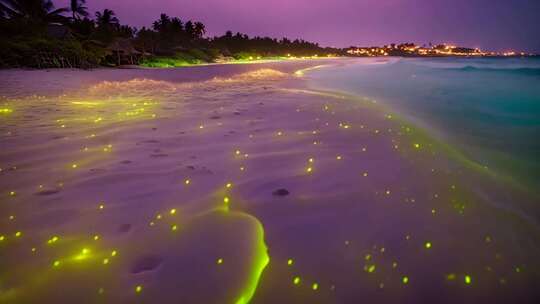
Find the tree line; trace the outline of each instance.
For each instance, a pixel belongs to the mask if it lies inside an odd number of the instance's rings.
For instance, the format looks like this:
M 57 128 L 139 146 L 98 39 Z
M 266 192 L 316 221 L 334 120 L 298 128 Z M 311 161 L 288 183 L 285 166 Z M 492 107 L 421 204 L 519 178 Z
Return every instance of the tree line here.
M 215 37 L 206 37 L 206 27 L 201 21 L 185 20 L 163 14 L 149 27 L 136 28 L 121 23 L 114 11 L 107 9 L 96 12 L 94 16 L 90 16 L 86 0 L 71 0 L 68 7 L 56 8 L 51 0 L 0 0 L 0 67 L 89 67 L 101 65 L 114 65 L 126 63 L 124 55 L 129 54 L 136 60 L 130 63 L 160 62 L 160 59 L 168 60 L 174 64 L 209 62 L 222 58 L 243 59 L 257 57 L 282 56 L 288 54 L 294 56 L 305 56 L 335 54 L 341 50 L 321 47 L 317 44 L 297 39 L 292 41 L 286 38 L 278 39 L 266 37 L 250 37 L 244 34 L 227 31 L 224 35 Z

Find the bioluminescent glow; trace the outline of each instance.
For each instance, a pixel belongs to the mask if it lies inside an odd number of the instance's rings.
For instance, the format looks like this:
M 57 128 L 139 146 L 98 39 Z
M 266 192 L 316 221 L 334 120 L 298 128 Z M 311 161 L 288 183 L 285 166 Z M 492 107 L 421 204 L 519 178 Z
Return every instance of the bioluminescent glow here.
M 255 255 L 251 263 L 251 272 L 247 280 L 245 288 L 235 302 L 237 304 L 245 304 L 249 302 L 255 293 L 258 284 L 263 271 L 266 267 L 270 261 L 270 259 L 267 253 L 267 248 L 264 241 L 264 230 L 262 224 L 256 219 L 252 217 L 252 220 L 255 221 L 255 235 L 254 246 L 253 250 Z
M 181 301 L 180 296 L 209 303 L 222 301 L 240 304 L 278 300 L 306 302 L 332 300 L 339 302 L 356 298 L 391 299 L 402 292 L 415 301 L 422 297 L 425 286 L 448 291 L 448 300 L 490 297 L 505 296 L 528 287 L 520 285 L 534 277 L 534 232 L 526 225 L 515 225 L 514 210 L 498 210 L 488 203 L 492 197 L 510 197 L 505 180 L 481 171 L 479 162 L 460 161 L 463 157 L 405 121 L 381 101 L 307 89 L 301 85 L 317 71 L 304 70 L 305 63 L 299 62 L 286 73 L 267 69 L 208 80 L 184 82 L 149 79 L 171 77 L 156 70 L 127 71 L 144 78 L 103 82 L 58 96 L 22 97 L 13 101 L 17 111 L 3 117 L 0 132 L 2 142 L 0 180 L 3 193 L 0 244 L 6 280 L 0 296 L 0 303 L 56 302 L 60 285 L 67 303 L 85 298 L 117 303 L 154 297 L 154 301 Z M 209 282 L 204 292 L 189 288 L 185 282 Z M 449 258 L 448 247 L 460 253 L 460 258 Z M 515 239 L 528 240 L 516 246 Z M 522 253 L 526 247 L 531 257 Z

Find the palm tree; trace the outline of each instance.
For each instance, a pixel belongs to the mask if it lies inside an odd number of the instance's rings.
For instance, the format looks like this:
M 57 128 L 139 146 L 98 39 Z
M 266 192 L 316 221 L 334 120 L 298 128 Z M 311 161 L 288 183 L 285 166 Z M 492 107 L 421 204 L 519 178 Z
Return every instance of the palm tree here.
M 194 25 L 192 21 L 190 20 L 186 22 L 184 26 L 184 30 L 189 40 L 192 40 L 194 37 Z
M 54 5 L 51 0 L 0 0 L 0 15 L 4 16 L 11 19 L 20 19 L 32 22 L 41 23 L 62 22 L 66 20 L 66 17 L 62 16 L 62 14 L 69 11 L 67 8 L 62 8 L 54 9 Z
M 108 9 L 104 9 L 102 13 L 100 12 L 96 12 L 96 17 L 98 25 L 108 27 L 113 26 L 117 26 L 119 25 L 119 21 L 115 14 L 112 10 Z
M 87 17 L 89 14 L 87 10 L 88 8 L 84 5 L 86 2 L 86 0 L 71 0 L 70 3 L 70 9 L 72 13 L 72 16 L 73 20 L 78 19 L 82 17 Z
M 195 22 L 194 27 L 194 33 L 197 38 L 202 38 L 205 33 L 206 33 L 206 29 L 204 24 L 200 22 Z
M 153 22 L 153 29 L 159 32 L 165 32 L 168 30 L 170 23 L 171 25 L 171 20 L 169 16 L 163 13 L 162 12 L 159 19 Z

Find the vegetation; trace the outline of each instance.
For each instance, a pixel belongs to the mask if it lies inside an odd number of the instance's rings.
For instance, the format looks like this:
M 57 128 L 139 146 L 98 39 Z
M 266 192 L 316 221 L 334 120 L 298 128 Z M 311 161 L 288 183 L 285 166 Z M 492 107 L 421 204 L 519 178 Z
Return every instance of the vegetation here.
M 251 38 L 246 35 L 229 31 L 222 36 L 210 38 L 205 36 L 206 28 L 203 23 L 191 20 L 186 21 L 163 14 L 148 28 L 137 29 L 128 25 L 122 25 L 112 10 L 108 9 L 95 13 L 95 18 L 91 18 L 86 5 L 87 0 L 71 0 L 67 8 L 56 8 L 51 0 L 0 0 L 0 67 L 30 67 L 34 68 L 67 67 L 87 68 L 101 65 L 108 66 L 127 64 L 138 64 L 151 67 L 172 67 L 215 62 L 241 62 L 259 59 L 273 59 L 296 56 L 325 56 L 331 54 L 340 54 L 340 50 L 321 47 L 317 44 L 301 40 L 277 39 L 266 37 L 255 37 Z

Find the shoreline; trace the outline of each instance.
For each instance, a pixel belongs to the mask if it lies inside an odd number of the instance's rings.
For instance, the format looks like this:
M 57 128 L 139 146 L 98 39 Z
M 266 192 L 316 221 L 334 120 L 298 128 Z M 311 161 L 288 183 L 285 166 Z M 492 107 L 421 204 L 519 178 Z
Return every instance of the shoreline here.
M 391 106 L 376 102 L 365 97 L 347 92 L 338 90 L 326 89 L 319 89 L 310 86 L 310 90 L 332 98 L 340 98 L 352 102 L 356 102 L 367 103 L 382 113 L 386 113 L 393 119 L 397 121 L 405 128 L 412 130 L 416 134 L 416 138 L 411 137 L 411 141 L 416 141 L 428 143 L 428 145 L 444 152 L 444 156 L 456 164 L 473 172 L 477 175 L 473 177 L 465 176 L 470 183 L 477 184 L 480 180 L 484 183 L 476 189 L 479 196 L 483 195 L 486 202 L 491 202 L 493 207 L 512 212 L 526 220 L 537 229 L 540 231 L 540 214 L 536 209 L 535 203 L 540 199 L 537 193 L 531 190 L 530 185 L 526 185 L 517 181 L 510 176 L 489 170 L 481 164 L 468 157 L 458 149 L 453 147 L 442 139 L 438 139 L 436 135 L 430 130 L 425 127 L 420 126 L 409 118 L 397 112 Z M 522 198 L 517 202 L 523 206 L 518 210 L 511 209 L 515 206 L 516 196 Z M 502 191 L 491 193 L 494 188 Z M 511 189 L 504 189 L 509 185 Z
M 124 70 L 128 69 L 141 70 L 170 70 L 187 68 L 191 68 L 213 66 L 244 65 L 270 64 L 275 63 L 294 63 L 316 61 L 318 61 L 348 59 L 354 59 L 357 57 L 337 56 L 320 56 L 322 57 L 304 58 L 293 58 L 271 59 L 237 60 L 222 62 L 214 62 L 191 64 L 177 66 L 155 67 L 140 65 L 101 66 L 97 66 L 89 68 L 72 68 L 68 67 L 64 68 L 43 68 L 21 67 L 14 67 L 0 68 L 0 71 L 35 71 L 58 70 L 68 70 L 87 71 L 102 70 L 100 69 L 109 70 Z
M 43 68 L 21 67 L 8 67 L 0 68 L 0 71 L 27 70 L 29 71 L 52 70 L 75 70 L 90 71 L 102 69 L 118 69 L 122 70 L 129 69 L 156 70 L 166 69 L 176 69 L 211 66 L 232 65 L 270 64 L 273 63 L 298 62 L 318 61 L 327 60 L 344 60 L 367 59 L 381 59 L 402 58 L 406 59 L 437 58 L 439 59 L 444 58 L 453 59 L 457 58 L 462 59 L 480 59 L 484 58 L 489 59 L 497 59 L 506 60 L 504 59 L 540 58 L 540 55 L 516 56 L 483 56 L 479 57 L 475 56 L 457 56 L 370 56 L 323 56 L 311 58 L 291 58 L 273 59 L 235 60 L 223 62 L 215 62 L 188 64 L 176 66 L 157 67 L 145 66 L 141 64 L 139 65 L 102 66 L 98 66 L 87 68 L 72 68 L 68 67 L 62 68 Z

